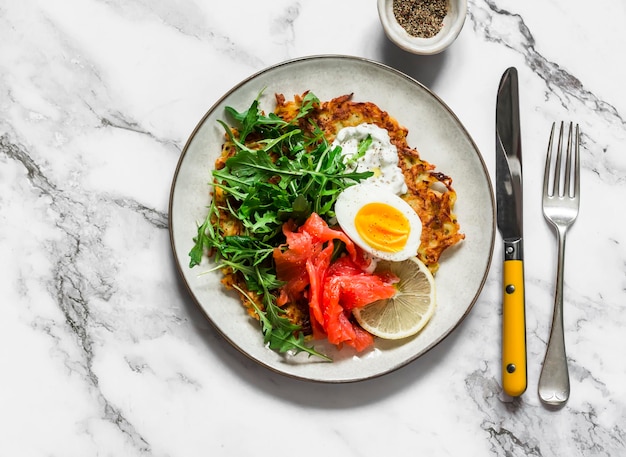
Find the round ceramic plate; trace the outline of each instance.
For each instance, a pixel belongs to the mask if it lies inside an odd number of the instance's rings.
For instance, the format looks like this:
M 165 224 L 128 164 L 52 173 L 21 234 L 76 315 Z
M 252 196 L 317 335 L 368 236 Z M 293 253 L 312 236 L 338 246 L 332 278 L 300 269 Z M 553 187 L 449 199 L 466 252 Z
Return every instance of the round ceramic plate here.
M 189 139 L 181 155 L 172 184 L 169 213 L 169 225 L 172 246 L 180 274 L 194 299 L 220 333 L 237 349 L 255 361 L 270 369 L 292 377 L 323 382 L 351 382 L 379 376 L 399 368 L 427 352 L 453 331 L 471 310 L 485 282 L 491 260 L 495 236 L 494 199 L 489 176 L 480 153 L 470 136 L 453 112 L 435 95 L 417 81 L 390 67 L 364 59 L 344 56 L 316 56 L 289 61 L 264 70 L 243 81 L 222 97 L 202 118 Z M 458 197 L 455 210 L 466 240 L 443 254 L 436 277 L 438 306 L 430 322 L 419 334 L 406 340 L 392 341 L 376 340 L 374 349 L 358 355 L 349 348 L 338 349 L 315 341 L 315 348 L 329 355 L 335 361 L 325 362 L 305 354 L 281 355 L 265 347 L 258 322 L 247 315 L 238 297 L 222 288 L 220 272 L 206 273 L 213 264 L 208 260 L 193 269 L 189 268 L 189 254 L 198 225 L 204 220 L 210 200 L 211 171 L 220 152 L 225 133 L 217 120 L 226 119 L 225 106 L 231 106 L 239 111 L 245 111 L 262 90 L 261 108 L 268 112 L 275 108 L 274 93 L 282 93 L 289 99 L 309 89 L 322 101 L 346 94 L 353 94 L 353 101 L 373 102 L 409 129 L 408 144 L 418 149 L 422 158 L 436 165 L 437 170 L 451 176 Z

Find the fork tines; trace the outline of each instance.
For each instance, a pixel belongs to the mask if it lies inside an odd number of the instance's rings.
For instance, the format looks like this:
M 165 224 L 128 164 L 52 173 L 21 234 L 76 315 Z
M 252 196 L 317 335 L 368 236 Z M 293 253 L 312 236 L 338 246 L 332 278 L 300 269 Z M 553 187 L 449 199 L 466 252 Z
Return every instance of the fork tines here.
M 544 177 L 544 193 L 549 197 L 556 196 L 560 198 L 568 197 L 572 198 L 579 194 L 579 161 L 579 149 L 580 137 L 578 124 L 575 125 L 575 132 L 574 129 L 574 124 L 570 122 L 568 130 L 565 161 L 563 164 L 563 157 L 564 123 L 562 120 L 560 125 L 556 156 L 552 157 L 553 144 L 556 122 L 553 123 L 550 135 L 547 154 Z M 572 167 L 572 159 L 575 163 Z

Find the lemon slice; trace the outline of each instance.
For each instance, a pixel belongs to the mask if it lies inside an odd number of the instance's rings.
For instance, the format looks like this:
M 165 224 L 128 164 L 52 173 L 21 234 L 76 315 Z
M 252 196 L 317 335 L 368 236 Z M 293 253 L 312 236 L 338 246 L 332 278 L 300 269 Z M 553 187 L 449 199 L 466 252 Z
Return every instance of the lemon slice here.
M 436 306 L 435 282 L 430 270 L 418 258 L 410 258 L 400 262 L 380 261 L 376 271 L 391 271 L 401 280 L 396 284 L 397 290 L 395 295 L 388 299 L 380 300 L 353 310 L 353 315 L 362 328 L 374 335 L 384 339 L 402 339 L 416 334 L 425 326 L 434 313 Z

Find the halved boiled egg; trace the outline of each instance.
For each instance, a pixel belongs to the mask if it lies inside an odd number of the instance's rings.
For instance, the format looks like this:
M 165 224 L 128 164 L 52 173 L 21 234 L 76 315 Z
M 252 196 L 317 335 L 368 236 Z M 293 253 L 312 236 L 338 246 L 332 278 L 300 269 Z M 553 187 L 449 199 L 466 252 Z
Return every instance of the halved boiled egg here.
M 420 243 L 422 224 L 420 218 L 410 205 L 397 195 L 381 186 L 366 183 L 362 183 L 347 188 L 339 194 L 335 204 L 335 212 L 337 220 L 342 229 L 353 242 L 375 258 L 393 261 L 400 261 L 416 256 Z

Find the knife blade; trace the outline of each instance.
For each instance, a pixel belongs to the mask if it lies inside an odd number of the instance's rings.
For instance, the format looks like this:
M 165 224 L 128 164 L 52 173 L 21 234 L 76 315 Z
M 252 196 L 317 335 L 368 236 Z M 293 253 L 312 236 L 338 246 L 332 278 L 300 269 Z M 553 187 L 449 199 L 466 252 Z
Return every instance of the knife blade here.
M 497 93 L 496 114 L 496 183 L 497 225 L 504 244 L 502 302 L 502 385 L 505 393 L 515 397 L 520 395 L 526 390 L 527 380 L 524 273 L 523 260 L 523 215 L 522 206 L 523 200 L 522 159 L 519 108 L 518 74 L 516 68 L 512 67 L 506 70 L 502 76 Z

